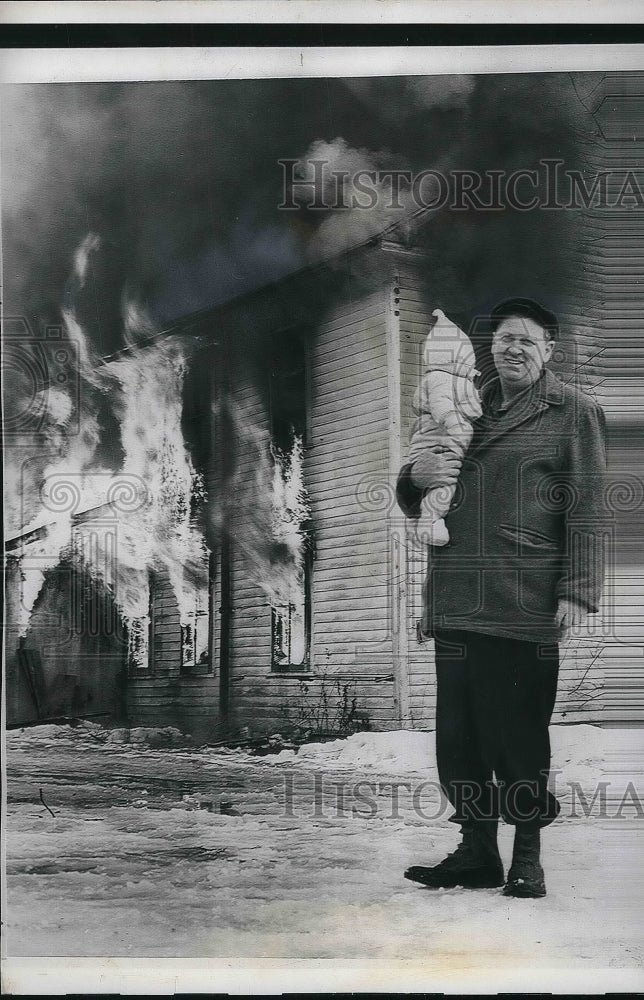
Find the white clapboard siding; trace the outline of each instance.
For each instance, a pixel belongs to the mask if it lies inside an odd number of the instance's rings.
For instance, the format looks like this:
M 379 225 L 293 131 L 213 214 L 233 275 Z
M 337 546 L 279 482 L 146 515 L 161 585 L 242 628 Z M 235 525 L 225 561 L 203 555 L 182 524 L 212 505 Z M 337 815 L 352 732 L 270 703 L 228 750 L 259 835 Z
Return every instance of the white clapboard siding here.
M 181 674 L 181 631 L 178 605 L 167 574 L 159 574 L 155 587 L 154 622 L 147 675 L 132 675 L 127 682 L 127 713 L 130 726 L 173 726 L 201 740 L 216 740 L 220 735 L 218 724 L 218 682 L 215 671 L 202 675 Z
M 204 676 L 173 678 L 156 676 L 136 679 L 128 686 L 128 717 L 131 726 L 173 726 L 197 739 L 208 741 L 216 740 L 220 735 L 218 724 L 218 707 L 219 701 L 216 677 L 210 675 Z
M 639 235 L 639 264 L 622 273 L 619 285 L 605 281 L 595 255 L 596 247 L 618 246 L 620 234 L 615 215 L 603 211 L 600 236 L 607 232 L 610 238 L 596 241 L 597 212 L 585 212 L 589 237 L 578 242 L 579 284 L 572 292 L 561 315 L 563 346 L 569 366 L 559 365 L 562 377 L 570 377 L 604 406 L 609 422 L 609 483 L 613 489 L 615 545 L 609 563 L 602 615 L 591 619 L 588 627 L 562 647 L 559 692 L 554 718 L 567 721 L 636 722 L 644 719 L 644 640 L 641 610 L 644 606 L 644 529 L 640 527 L 644 512 L 637 500 L 638 483 L 644 482 L 644 454 L 641 431 L 644 406 L 644 298 L 641 290 L 644 285 L 644 232 Z M 412 265 L 399 265 L 399 297 L 401 357 L 401 413 L 403 453 L 408 442 L 413 417 L 411 401 L 422 373 L 421 352 L 433 303 L 424 303 L 421 276 Z M 408 566 L 408 657 L 409 708 L 412 725 L 434 725 L 435 685 L 432 642 L 418 643 L 415 627 L 422 610 L 421 590 L 424 568 L 422 557 Z M 633 239 L 633 223 L 626 230 L 624 239 Z M 642 337 L 631 336 L 638 327 Z M 601 351 L 591 363 L 586 361 Z
M 415 264 L 399 261 L 397 279 L 401 365 L 400 392 L 401 427 L 401 447 L 403 462 L 406 458 L 413 421 L 412 400 L 422 374 L 422 350 L 431 322 L 430 316 L 433 306 L 425 301 L 420 273 Z M 409 722 L 413 727 L 422 728 L 433 727 L 435 723 L 435 678 L 432 642 L 418 643 L 415 624 L 422 614 L 421 589 L 425 568 L 423 559 L 412 561 L 413 548 L 406 549 L 408 560 L 404 569 L 407 579 L 406 623 L 407 635 L 407 668 L 409 696 Z M 404 547 L 405 531 L 404 519 L 394 512 L 391 525 Z
M 310 318 L 310 434 L 304 457 L 304 472 L 315 528 L 316 553 L 312 577 L 312 636 L 310 668 L 297 675 L 271 671 L 271 614 L 269 603 L 257 581 L 255 566 L 243 552 L 244 513 L 240 513 L 235 526 L 239 544 L 233 543 L 231 567 L 234 611 L 232 616 L 230 678 L 230 726 L 246 726 L 251 734 L 276 731 L 298 721 L 308 706 L 319 704 L 326 693 L 332 716 L 343 694 L 356 702 L 356 710 L 375 729 L 394 726 L 391 642 L 386 631 L 388 598 L 386 525 L 378 502 L 373 510 L 373 485 L 387 479 L 389 415 L 384 289 L 369 292 L 342 295 L 317 321 Z M 242 330 L 232 358 L 231 381 L 245 416 L 264 434 L 269 429 L 265 401 L 248 365 L 248 353 Z M 239 475 L 253 475 L 252 450 L 239 456 Z
M 564 672 L 556 710 L 568 718 L 610 723 L 640 723 L 644 721 L 644 566 L 644 408 L 644 207 L 633 208 L 596 207 L 587 209 L 576 250 L 577 276 L 583 294 L 570 301 L 563 323 L 564 331 L 576 339 L 579 383 L 605 410 L 609 431 L 608 459 L 611 509 L 613 514 L 614 546 L 610 554 L 602 613 L 595 628 L 596 635 L 578 643 L 578 665 Z M 609 173 L 609 206 L 628 171 L 632 171 L 640 188 L 644 192 L 644 119 L 641 104 L 638 111 L 631 97 L 639 98 L 644 80 L 643 74 L 608 73 L 594 93 L 594 117 L 600 122 L 602 133 L 588 149 L 588 177 L 601 170 Z
M 366 711 L 372 725 L 381 728 L 393 725 L 393 696 L 391 648 L 387 633 L 386 526 L 380 509 L 370 509 L 367 491 L 387 477 L 389 417 L 385 313 L 386 289 L 380 289 L 362 299 L 342 302 L 318 329 L 311 361 L 312 379 L 311 407 L 312 447 L 306 457 L 305 469 L 316 530 L 316 559 L 313 572 L 313 624 L 312 667 L 314 673 L 368 674 L 375 669 L 391 679 L 378 684 L 360 680 L 359 687 L 365 693 L 358 706 Z

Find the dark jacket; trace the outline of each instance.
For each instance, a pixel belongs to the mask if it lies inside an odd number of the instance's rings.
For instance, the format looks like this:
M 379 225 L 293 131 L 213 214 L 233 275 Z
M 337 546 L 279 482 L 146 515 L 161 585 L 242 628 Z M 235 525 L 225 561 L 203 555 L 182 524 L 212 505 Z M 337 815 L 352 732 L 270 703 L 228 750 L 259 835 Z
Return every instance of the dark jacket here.
M 606 529 L 605 490 L 605 418 L 602 410 L 591 398 L 566 385 L 548 371 L 501 416 L 492 417 L 490 401 L 499 390 L 495 379 L 483 396 L 484 415 L 476 422 L 472 442 L 463 462 L 458 488 L 446 520 L 451 542 L 443 548 L 431 548 L 425 594 L 425 630 L 455 628 L 548 643 L 558 641 L 555 617 L 559 597 L 574 600 L 590 612 L 597 611 L 601 593 Z M 409 465 L 402 468 L 397 485 L 398 504 L 408 517 L 419 517 L 422 492 L 412 484 Z

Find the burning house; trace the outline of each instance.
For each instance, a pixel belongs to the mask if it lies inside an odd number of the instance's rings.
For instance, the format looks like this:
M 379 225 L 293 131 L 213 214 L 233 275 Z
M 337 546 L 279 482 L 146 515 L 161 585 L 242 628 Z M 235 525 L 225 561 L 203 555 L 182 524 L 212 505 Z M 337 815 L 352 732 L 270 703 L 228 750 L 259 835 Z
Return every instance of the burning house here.
M 201 739 L 215 740 L 228 734 L 431 727 L 435 697 L 431 645 L 418 637 L 423 565 L 414 561 L 393 491 L 410 432 L 412 395 L 420 377 L 422 346 L 433 307 L 450 309 L 427 237 L 434 213 L 423 213 L 412 222 L 391 226 L 342 252 L 206 311 L 191 314 L 157 334 L 134 308 L 124 310 L 130 346 L 108 358 L 93 357 L 72 308 L 64 315 L 68 335 L 78 347 L 77 367 L 83 386 L 79 432 L 58 461 L 55 455 L 39 477 L 39 507 L 25 512 L 7 546 L 9 621 L 7 652 L 7 702 L 9 723 L 56 716 L 91 715 L 132 725 L 172 725 Z M 571 277 L 557 307 L 564 335 L 554 364 L 563 379 L 575 379 L 602 404 L 608 416 L 612 555 L 603 616 L 564 649 L 558 710 L 569 721 L 636 723 L 644 719 L 641 628 L 638 621 L 642 597 L 642 414 L 643 372 L 642 213 L 624 203 L 619 188 L 611 205 L 581 204 L 574 244 L 568 249 Z M 639 167 L 627 126 L 630 108 L 608 78 L 592 98 L 610 128 L 590 145 L 586 164 L 591 176 L 611 175 L 613 165 Z M 90 458 L 102 433 L 101 408 L 107 396 L 114 414 L 115 461 L 102 466 Z M 465 305 L 456 319 L 472 333 L 482 371 L 489 370 L 485 327 Z M 49 428 L 70 426 L 65 397 L 50 386 Z M 89 238 L 76 255 L 76 280 L 82 286 L 88 255 L 98 249 Z M 55 330 L 44 348 L 61 350 Z M 30 332 L 15 330 L 16 343 Z

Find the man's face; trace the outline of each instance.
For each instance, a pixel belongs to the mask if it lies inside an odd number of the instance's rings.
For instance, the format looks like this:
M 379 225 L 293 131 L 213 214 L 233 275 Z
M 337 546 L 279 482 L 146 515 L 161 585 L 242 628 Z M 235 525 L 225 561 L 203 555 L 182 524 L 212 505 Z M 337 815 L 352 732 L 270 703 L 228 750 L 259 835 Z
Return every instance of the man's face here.
M 493 359 L 503 387 L 514 391 L 528 387 L 538 379 L 546 363 L 552 355 L 554 341 L 548 339 L 547 331 L 536 322 L 528 318 L 518 316 L 505 319 L 500 323 L 493 335 L 492 346 Z

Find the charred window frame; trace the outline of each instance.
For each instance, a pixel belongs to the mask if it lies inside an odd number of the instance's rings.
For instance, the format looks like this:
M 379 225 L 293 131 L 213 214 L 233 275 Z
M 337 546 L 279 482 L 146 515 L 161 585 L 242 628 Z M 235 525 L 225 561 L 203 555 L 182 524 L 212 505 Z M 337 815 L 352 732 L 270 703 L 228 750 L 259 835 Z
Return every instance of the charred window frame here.
M 310 408 L 311 385 L 310 374 L 310 343 L 307 329 L 294 327 L 274 332 L 270 340 L 268 364 L 268 402 L 270 435 L 273 446 L 284 454 L 291 453 L 296 435 L 301 437 L 303 448 L 311 445 Z M 274 606 L 271 610 L 271 671 L 277 673 L 307 672 L 311 665 L 312 589 L 313 564 L 315 555 L 311 523 L 302 526 L 306 541 L 304 556 L 301 603 L 297 605 Z
M 303 574 L 302 612 L 298 614 L 298 608 L 294 605 L 272 606 L 271 611 L 271 668 L 273 673 L 300 673 L 309 671 L 311 667 L 312 601 L 312 582 L 314 555 L 314 548 L 307 533 L 307 543 L 305 553 Z
M 213 563 L 212 554 L 208 556 L 209 575 L 208 587 L 202 598 L 196 605 L 189 621 L 179 625 L 181 640 L 180 665 L 180 674 L 185 675 L 206 675 L 212 673 L 211 617 L 212 597 L 212 567 Z
M 134 619 L 127 628 L 127 646 L 129 674 L 134 677 L 154 676 L 155 657 L 154 652 L 155 592 L 156 578 L 154 572 L 148 571 L 148 614 L 147 618 Z

